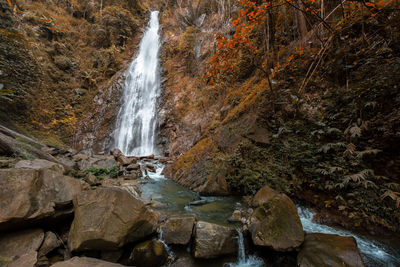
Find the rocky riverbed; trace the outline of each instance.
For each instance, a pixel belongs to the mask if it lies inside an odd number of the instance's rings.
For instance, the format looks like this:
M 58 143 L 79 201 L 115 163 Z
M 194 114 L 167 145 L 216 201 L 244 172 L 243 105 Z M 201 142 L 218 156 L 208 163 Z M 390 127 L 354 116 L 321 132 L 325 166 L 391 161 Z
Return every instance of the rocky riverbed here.
M 22 160 L 16 159 L 3 159 L 0 174 L 0 228 L 3 233 L 0 239 L 0 260 L 4 266 L 118 266 L 126 265 L 145 266 L 177 265 L 185 257 L 175 257 L 168 253 L 167 245 L 187 247 L 194 259 L 213 259 L 228 255 L 236 255 L 238 250 L 238 232 L 234 226 L 218 224 L 203 219 L 200 211 L 199 216 L 189 211 L 188 214 L 168 212 L 157 206 L 157 202 L 142 195 L 141 187 L 145 184 L 155 183 L 147 174 L 156 174 L 156 163 L 165 162 L 169 159 L 151 156 L 139 158 L 123 156 L 119 150 L 112 150 L 110 155 L 85 155 L 70 151 L 42 148 L 42 150 L 58 159 L 59 163 L 41 159 Z M 255 247 L 268 249 L 269 253 L 287 251 L 300 251 L 297 262 L 302 266 L 319 266 L 310 264 L 317 249 L 322 261 L 348 262 L 350 266 L 363 266 L 362 259 L 353 238 L 330 235 L 305 235 L 294 203 L 285 195 L 264 186 L 252 200 L 249 206 L 233 212 L 249 239 Z M 206 206 L 210 201 L 197 201 L 197 206 Z

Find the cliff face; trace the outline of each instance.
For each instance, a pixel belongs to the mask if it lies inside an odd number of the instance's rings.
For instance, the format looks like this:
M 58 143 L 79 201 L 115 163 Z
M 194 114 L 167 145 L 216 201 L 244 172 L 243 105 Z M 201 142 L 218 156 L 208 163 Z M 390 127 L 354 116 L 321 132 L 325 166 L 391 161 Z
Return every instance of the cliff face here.
M 217 31 L 232 37 L 231 19 L 228 7 L 222 7 L 219 2 L 179 7 L 162 14 L 164 40 L 162 57 L 164 69 L 164 107 L 166 111 L 166 119 L 161 132 L 162 138 L 173 161 L 164 171 L 178 183 L 205 194 L 253 194 L 265 184 L 322 209 L 327 209 L 341 218 L 339 223 L 352 227 L 362 226 L 366 228 L 378 225 L 397 231 L 400 218 L 396 202 L 400 186 L 398 163 L 399 137 L 397 133 L 399 113 L 399 47 L 394 38 L 400 33 L 395 21 L 399 13 L 393 13 L 378 23 L 373 20 L 352 22 L 347 27 L 337 27 L 323 58 L 324 64 L 316 69 L 310 78 L 308 72 L 320 50 L 311 43 L 300 52 L 294 52 L 298 43 L 277 45 L 274 58 L 276 66 L 280 66 L 274 79 L 271 92 L 268 79 L 248 59 L 249 55 L 239 54 L 234 76 L 228 74 L 226 81 L 212 85 L 204 78 L 210 57 L 214 54 L 216 47 L 214 35 Z M 375 40 L 373 46 L 355 33 L 364 25 L 369 38 Z M 306 78 L 308 85 L 303 94 L 298 92 Z
M 140 29 L 144 24 L 144 9 L 137 1 L 102 1 L 102 5 L 96 1 L 81 1 L 72 3 L 68 1 L 10 1 L 1 0 L 1 22 L 1 66 L 0 82 L 6 91 L 2 91 L 2 113 L 1 122 L 50 143 L 61 145 L 64 143 L 71 144 L 72 138 L 81 121 L 98 105 L 98 101 L 93 101 L 96 95 L 101 94 L 112 76 L 125 66 L 133 54 L 136 45 L 135 36 L 140 35 Z

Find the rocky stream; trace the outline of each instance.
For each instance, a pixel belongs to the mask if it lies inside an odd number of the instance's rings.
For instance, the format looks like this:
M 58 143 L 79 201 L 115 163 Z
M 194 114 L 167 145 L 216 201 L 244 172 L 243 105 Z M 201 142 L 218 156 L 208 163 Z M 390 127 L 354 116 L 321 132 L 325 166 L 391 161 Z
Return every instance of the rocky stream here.
M 148 28 L 141 42 L 138 54 L 128 71 L 121 108 L 118 115 L 113 143 L 114 148 L 101 154 L 89 155 L 70 149 L 60 149 L 43 145 L 6 129 L 0 130 L 1 152 L 9 151 L 10 156 L 0 159 L 0 266 L 17 267 L 75 267 L 98 266 L 102 267 L 125 266 L 210 266 L 252 267 L 265 266 L 400 266 L 399 242 L 388 237 L 377 238 L 356 234 L 346 230 L 315 223 L 313 211 L 296 203 L 286 195 L 265 186 L 253 196 L 204 196 L 182 186 L 164 176 L 163 168 L 171 160 L 155 149 L 156 127 L 156 105 L 160 89 L 159 72 L 158 68 L 159 36 L 158 12 L 152 12 Z M 31 152 L 24 160 L 14 156 L 22 145 Z

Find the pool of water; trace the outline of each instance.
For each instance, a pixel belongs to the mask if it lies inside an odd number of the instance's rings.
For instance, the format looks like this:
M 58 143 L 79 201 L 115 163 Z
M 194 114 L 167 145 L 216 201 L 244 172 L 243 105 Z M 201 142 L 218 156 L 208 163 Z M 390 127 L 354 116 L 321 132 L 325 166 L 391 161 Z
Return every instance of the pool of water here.
M 165 177 L 161 174 L 163 167 L 161 164 L 157 164 L 156 173 L 149 172 L 148 175 L 150 179 L 144 179 L 144 182 L 141 187 L 142 196 L 146 201 L 153 202 L 153 208 L 157 210 L 161 210 L 166 213 L 175 214 L 194 214 L 200 220 L 223 225 L 232 225 L 228 221 L 235 209 L 241 209 L 240 197 L 229 196 L 227 197 L 203 196 L 184 187 Z M 195 205 L 191 205 L 191 203 L 197 204 L 195 202 L 204 204 Z

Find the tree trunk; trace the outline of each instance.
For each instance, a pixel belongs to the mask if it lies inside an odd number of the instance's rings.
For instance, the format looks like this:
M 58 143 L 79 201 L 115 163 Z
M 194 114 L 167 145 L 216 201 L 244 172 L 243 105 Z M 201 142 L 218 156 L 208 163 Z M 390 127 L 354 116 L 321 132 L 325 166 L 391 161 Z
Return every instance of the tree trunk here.
M 297 16 L 298 26 L 300 37 L 301 42 L 305 42 L 307 34 L 307 29 L 305 16 L 303 12 L 304 10 L 304 6 L 302 0 L 297 0 L 298 9 L 297 10 Z

